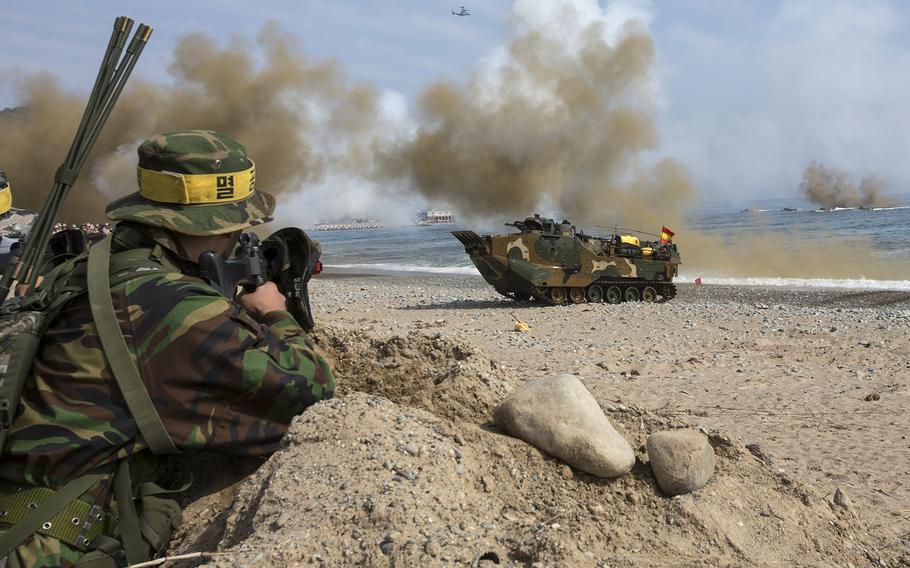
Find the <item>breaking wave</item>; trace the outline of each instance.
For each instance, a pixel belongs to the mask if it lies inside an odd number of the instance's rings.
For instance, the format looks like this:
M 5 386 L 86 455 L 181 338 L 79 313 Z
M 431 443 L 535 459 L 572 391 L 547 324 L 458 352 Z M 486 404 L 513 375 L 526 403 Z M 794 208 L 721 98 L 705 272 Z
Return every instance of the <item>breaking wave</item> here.
M 381 263 L 355 263 L 353 264 L 326 264 L 325 268 L 329 270 L 334 269 L 340 269 L 345 271 L 358 270 L 366 271 L 369 273 L 395 273 L 399 272 L 412 273 L 449 274 L 463 274 L 479 275 L 475 266 L 435 266 Z
M 910 280 L 878 280 L 862 278 L 857 279 L 791 278 L 761 277 L 743 277 L 701 276 L 702 284 L 709 285 L 740 286 L 766 286 L 800 288 L 820 288 L 910 291 Z M 434 266 L 407 264 L 381 263 L 353 263 L 351 264 L 328 264 L 324 266 L 329 271 L 336 269 L 347 272 L 354 271 L 383 274 L 408 273 L 465 275 L 480 276 L 474 266 Z M 674 279 L 675 283 L 688 284 L 694 283 L 696 277 L 685 275 Z
M 813 278 L 809 279 L 793 278 L 753 277 L 701 277 L 702 284 L 737 286 L 767 286 L 801 288 L 827 288 L 873 290 L 887 290 L 910 291 L 910 280 L 876 280 L 863 278 L 857 279 L 833 279 Z M 681 276 L 674 279 L 675 283 L 694 283 L 695 277 Z

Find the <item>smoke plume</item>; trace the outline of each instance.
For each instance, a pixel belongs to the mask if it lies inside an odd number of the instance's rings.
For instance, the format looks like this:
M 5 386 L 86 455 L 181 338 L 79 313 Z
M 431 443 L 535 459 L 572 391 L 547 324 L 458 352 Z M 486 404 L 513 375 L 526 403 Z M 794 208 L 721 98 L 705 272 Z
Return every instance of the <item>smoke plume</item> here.
M 873 176 L 863 178 L 858 188 L 850 179 L 847 173 L 812 161 L 804 172 L 800 187 L 806 197 L 824 209 L 855 207 L 881 207 L 893 204 L 881 195 L 885 187 L 884 180 Z
M 133 79 L 115 109 L 84 170 L 62 215 L 64 221 L 79 222 L 103 219 L 103 203 L 135 190 L 136 145 L 153 133 L 190 128 L 221 130 L 241 140 L 257 163 L 257 186 L 272 192 L 288 192 L 320 179 L 329 167 L 355 168 L 371 150 L 359 133 L 376 121 L 376 96 L 372 87 L 349 85 L 335 62 L 311 62 L 304 54 L 296 37 L 266 24 L 253 43 L 238 37 L 223 47 L 203 33 L 189 34 L 178 41 L 169 70 L 173 84 L 151 84 Z M 84 96 L 62 90 L 54 78 L 45 74 L 22 78 L 18 83 L 20 109 L 0 113 L 0 156 L 12 182 L 16 207 L 39 209 L 52 183 L 53 173 L 63 159 L 85 105 Z
M 238 37 L 225 46 L 198 32 L 182 38 L 175 47 L 168 84 L 130 83 L 65 208 L 63 221 L 78 222 L 101 220 L 104 202 L 135 190 L 135 147 L 152 133 L 188 128 L 218 129 L 241 139 L 257 162 L 257 186 L 289 196 L 282 220 L 301 225 L 303 215 L 373 215 L 386 187 L 406 190 L 392 201 L 401 205 L 415 193 L 431 204 L 454 206 L 462 221 L 483 217 L 501 222 L 539 211 L 557 211 L 583 226 L 617 224 L 656 231 L 664 224 L 676 231 L 685 269 L 741 276 L 910 278 L 907 268 L 877 259 L 870 245 L 853 243 L 848 247 L 829 238 L 802 244 L 770 234 L 717 238 L 686 227 L 683 215 L 696 197 L 686 169 L 676 161 L 654 157 L 660 145 L 655 119 L 654 44 L 640 23 L 616 20 L 594 0 L 516 1 L 514 38 L 465 83 L 437 82 L 423 90 L 412 114 L 403 103 L 368 85 L 352 85 L 334 62 L 313 62 L 306 57 L 296 38 L 268 24 L 252 42 Z M 0 113 L 0 164 L 11 177 L 16 207 L 39 208 L 86 104 L 83 97 L 65 91 L 47 74 L 19 79 L 20 110 Z M 845 175 L 813 163 L 804 175 L 804 190 L 825 207 L 881 204 L 881 182 L 869 177 L 854 188 Z
M 642 157 L 658 145 L 658 135 L 648 103 L 655 53 L 653 42 L 640 26 L 631 23 L 620 29 L 615 43 L 607 40 L 611 31 L 602 17 L 589 18 L 569 2 L 555 14 L 557 23 L 520 20 L 517 34 L 492 67 L 461 86 L 443 81 L 428 87 L 418 99 L 418 133 L 383 156 L 383 173 L 392 178 L 405 178 L 411 187 L 431 200 L 451 203 L 464 215 L 497 217 L 523 216 L 547 203 L 579 223 L 604 219 L 608 211 L 623 210 L 623 222 L 656 224 L 656 218 L 676 211 L 695 194 L 682 166 L 668 159 L 649 166 Z M 524 13 L 517 5 L 516 14 Z

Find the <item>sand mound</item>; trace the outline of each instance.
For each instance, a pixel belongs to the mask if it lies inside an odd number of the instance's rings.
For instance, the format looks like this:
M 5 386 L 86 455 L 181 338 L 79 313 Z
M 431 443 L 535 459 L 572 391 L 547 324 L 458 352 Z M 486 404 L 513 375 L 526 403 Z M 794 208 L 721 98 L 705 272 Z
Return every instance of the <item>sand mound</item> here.
M 505 374 L 490 358 L 464 343 L 442 338 L 441 334 L 429 335 L 413 332 L 407 336 L 395 336 L 381 339 L 359 332 L 332 327 L 316 331 L 312 337 L 331 364 L 339 379 L 338 396 L 354 392 L 366 392 L 386 397 L 403 405 L 422 408 L 444 418 L 482 423 L 491 419 L 493 407 L 517 384 L 513 378 Z
M 716 433 L 709 435 L 718 457 L 716 474 L 707 487 L 695 493 L 669 499 L 658 491 L 642 445 L 651 431 L 683 426 L 675 420 L 628 407 L 604 405 L 612 421 L 637 451 L 638 462 L 630 474 L 608 482 L 574 471 L 530 446 L 485 426 L 500 389 L 513 382 L 481 355 L 442 339 L 417 336 L 382 340 L 330 330 L 319 335 L 319 342 L 334 358 L 347 395 L 316 406 L 294 421 L 285 446 L 242 483 L 196 501 L 187 508 L 185 524 L 171 551 L 224 550 L 230 554 L 209 560 L 211 566 L 288 566 L 307 565 L 432 566 L 456 563 L 478 566 L 508 565 L 583 566 L 803 566 L 894 565 L 892 557 L 883 559 L 871 535 L 852 512 L 828 504 L 822 496 L 768 467 L 736 442 Z M 363 389 L 399 397 L 396 402 L 352 389 Z

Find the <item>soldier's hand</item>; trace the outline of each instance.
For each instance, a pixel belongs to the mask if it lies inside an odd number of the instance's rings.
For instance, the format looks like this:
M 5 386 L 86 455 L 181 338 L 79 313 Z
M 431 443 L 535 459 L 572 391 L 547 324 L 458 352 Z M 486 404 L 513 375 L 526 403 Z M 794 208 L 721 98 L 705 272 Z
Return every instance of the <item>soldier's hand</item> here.
M 253 292 L 242 293 L 238 298 L 240 305 L 256 319 L 259 319 L 266 314 L 272 311 L 286 309 L 286 298 L 281 293 L 273 282 L 267 282 L 260 286 Z

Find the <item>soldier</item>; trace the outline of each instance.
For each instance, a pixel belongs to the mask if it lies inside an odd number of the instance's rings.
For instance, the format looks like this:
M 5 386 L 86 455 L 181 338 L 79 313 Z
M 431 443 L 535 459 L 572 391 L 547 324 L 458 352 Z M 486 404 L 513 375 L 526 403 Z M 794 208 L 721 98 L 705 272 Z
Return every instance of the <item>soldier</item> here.
M 0 170 L 0 272 L 4 271 L 21 239 L 27 232 L 34 218 L 34 213 L 12 207 L 12 194 L 9 180 L 4 171 Z
M 113 236 L 100 242 L 88 253 L 53 271 L 42 286 L 52 300 L 74 290 L 45 333 L 0 460 L 0 532 L 0 558 L 14 546 L 5 566 L 114 566 L 138 562 L 165 549 L 180 511 L 151 480 L 153 454 L 189 449 L 260 457 L 275 452 L 292 418 L 317 401 L 332 397 L 335 379 L 294 317 L 285 310 L 285 298 L 271 282 L 230 302 L 199 278 L 197 258 L 209 249 L 229 256 L 241 230 L 269 221 L 275 204 L 272 195 L 255 189 L 255 166 L 240 143 L 219 132 L 191 130 L 154 136 L 139 146 L 138 192 L 109 204 L 106 215 L 117 223 Z M 110 319 L 106 321 L 84 291 L 109 276 Z M 35 532 L 21 527 L 29 512 L 55 500 L 56 514 L 50 506 Z M 111 246 L 110 269 L 99 270 L 95 259 Z M 108 345 L 117 341 L 126 342 L 121 356 Z M 136 380 L 123 379 L 132 368 Z
M 10 238 L 18 239 L 26 233 L 35 215 L 33 212 L 12 207 L 12 198 L 11 185 L 5 172 L 0 169 L 0 236 Z
M 17 239 L 24 235 L 27 231 L 35 217 L 35 213 L 27 210 L 19 209 L 12 207 L 12 195 L 10 182 L 5 172 L 0 169 L 0 236 Z
M 4 219 L 8 216 L 12 206 L 12 199 L 9 181 L 7 176 L 3 170 L 0 170 L 0 220 Z

